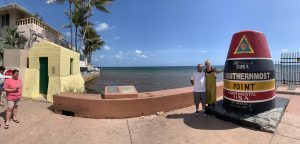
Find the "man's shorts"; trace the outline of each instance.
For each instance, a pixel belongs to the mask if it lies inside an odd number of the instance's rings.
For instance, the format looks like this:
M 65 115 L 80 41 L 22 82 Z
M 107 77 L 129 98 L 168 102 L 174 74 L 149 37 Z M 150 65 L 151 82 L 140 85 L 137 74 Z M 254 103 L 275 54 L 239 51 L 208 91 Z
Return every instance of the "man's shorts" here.
M 199 104 L 200 102 L 205 103 L 206 103 L 206 92 L 193 92 L 194 98 L 194 102 L 195 104 Z
M 3 84 L 0 84 L 0 91 L 3 91 Z
M 20 102 L 20 100 L 16 100 L 12 101 L 7 101 L 7 107 L 11 109 L 15 106 L 18 106 Z

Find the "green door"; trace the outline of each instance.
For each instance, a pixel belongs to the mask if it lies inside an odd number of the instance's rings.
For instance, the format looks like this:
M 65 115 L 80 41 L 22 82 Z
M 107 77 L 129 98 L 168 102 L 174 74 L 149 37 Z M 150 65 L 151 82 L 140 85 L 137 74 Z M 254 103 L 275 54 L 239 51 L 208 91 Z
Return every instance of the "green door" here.
M 39 57 L 40 65 L 40 82 L 39 80 L 40 86 L 40 93 L 43 94 L 47 94 L 48 86 L 48 58 L 46 57 L 41 57 L 40 59 Z

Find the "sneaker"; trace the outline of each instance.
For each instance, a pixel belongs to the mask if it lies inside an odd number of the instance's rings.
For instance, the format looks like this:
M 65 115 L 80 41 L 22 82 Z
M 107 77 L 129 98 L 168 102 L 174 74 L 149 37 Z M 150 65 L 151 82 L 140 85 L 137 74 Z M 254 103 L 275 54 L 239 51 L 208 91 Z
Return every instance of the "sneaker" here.
M 206 117 L 208 115 L 205 113 L 205 109 L 202 113 L 202 116 Z
M 193 114 L 196 116 L 198 116 L 199 115 L 199 111 L 198 110 Z

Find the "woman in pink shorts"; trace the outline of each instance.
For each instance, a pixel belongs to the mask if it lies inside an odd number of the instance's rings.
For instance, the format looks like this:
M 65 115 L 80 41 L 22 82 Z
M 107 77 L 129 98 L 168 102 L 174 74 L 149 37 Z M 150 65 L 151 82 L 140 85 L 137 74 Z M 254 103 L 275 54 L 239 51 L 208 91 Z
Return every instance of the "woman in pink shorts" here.
M 14 71 L 13 69 L 13 74 L 12 78 L 6 80 L 3 87 L 4 91 L 6 91 L 7 103 L 7 107 L 8 107 L 6 112 L 6 116 L 5 129 L 7 129 L 9 128 L 9 124 L 12 112 L 13 114 L 13 120 L 15 123 L 19 123 L 16 116 L 17 116 L 17 111 L 18 107 L 22 94 L 22 83 L 20 79 L 18 78 L 19 76 L 19 71 L 15 69 Z

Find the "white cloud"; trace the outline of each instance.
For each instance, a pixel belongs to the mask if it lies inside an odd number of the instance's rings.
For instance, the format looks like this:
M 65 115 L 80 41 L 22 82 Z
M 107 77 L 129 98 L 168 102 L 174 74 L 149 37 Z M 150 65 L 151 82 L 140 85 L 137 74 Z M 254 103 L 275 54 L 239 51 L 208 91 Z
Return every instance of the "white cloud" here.
M 115 55 L 115 59 L 116 58 L 120 60 L 124 58 L 123 53 L 122 51 L 119 51 L 118 54 Z
M 289 50 L 285 49 L 282 49 L 282 52 L 287 52 Z
M 99 58 L 102 59 L 104 58 L 104 55 L 100 55 Z
M 119 59 L 123 59 L 123 55 L 117 54 L 116 53 L 115 58 Z
M 100 60 L 97 58 L 93 61 L 98 62 Z
M 66 32 L 63 34 L 67 37 L 70 37 L 71 35 L 71 33 L 70 32 Z
M 147 58 L 148 56 L 144 54 L 143 54 L 141 50 L 135 50 L 136 56 L 138 57 Z
M 104 50 L 110 50 L 111 48 L 109 46 L 105 45 L 103 47 Z
M 103 22 L 105 23 L 100 23 L 96 24 L 95 28 L 97 32 L 105 31 L 105 30 L 117 28 L 114 26 L 109 26 L 107 23 Z
M 99 31 L 107 30 L 109 27 L 110 26 L 106 23 L 101 23 L 97 25 L 96 26 L 96 30 Z
M 141 54 L 143 53 L 139 50 L 135 50 L 135 51 L 137 54 Z
M 56 2 L 56 0 L 47 0 L 46 3 L 49 4 Z
M 149 57 L 144 54 L 143 54 L 138 57 L 148 58 L 146 57 Z

